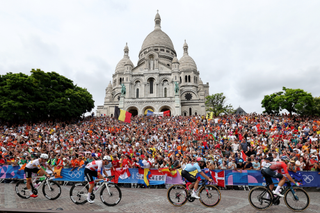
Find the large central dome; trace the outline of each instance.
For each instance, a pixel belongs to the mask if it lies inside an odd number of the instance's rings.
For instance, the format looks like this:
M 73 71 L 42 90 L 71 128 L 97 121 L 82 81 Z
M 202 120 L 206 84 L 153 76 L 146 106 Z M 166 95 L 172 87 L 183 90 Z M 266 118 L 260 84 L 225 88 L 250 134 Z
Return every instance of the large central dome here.
M 141 50 L 141 51 L 149 47 L 156 46 L 163 46 L 171 49 L 174 50 L 174 47 L 172 42 L 169 36 L 164 32 L 160 29 L 156 29 L 150 33 L 145 39 L 142 45 Z
M 150 47 L 158 47 L 160 46 L 168 48 L 174 51 L 175 52 L 174 46 L 173 43 L 170 38 L 166 33 L 161 30 L 161 19 L 159 13 L 157 13 L 155 17 L 155 30 L 148 34 L 148 35 L 145 39 L 142 45 L 141 50 L 140 52 Z

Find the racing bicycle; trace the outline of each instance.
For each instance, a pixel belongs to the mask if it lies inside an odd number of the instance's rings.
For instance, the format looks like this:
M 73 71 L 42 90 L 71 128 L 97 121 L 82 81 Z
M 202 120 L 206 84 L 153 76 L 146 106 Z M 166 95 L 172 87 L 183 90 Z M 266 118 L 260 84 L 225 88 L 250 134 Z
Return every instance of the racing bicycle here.
M 108 206 L 115 206 L 121 201 L 122 195 L 120 188 L 114 183 L 110 182 L 114 177 L 115 176 L 108 176 L 107 179 L 96 179 L 95 181 L 95 185 L 91 194 L 90 199 L 93 200 L 95 199 L 95 195 L 100 189 L 100 198 L 103 203 Z M 86 181 L 81 183 L 76 183 L 71 187 L 70 192 L 70 199 L 76 204 L 83 204 L 87 202 L 88 191 L 89 187 L 89 183 L 90 182 Z
M 288 179 L 282 188 L 280 192 L 284 197 L 285 204 L 292 210 L 295 211 L 302 211 L 306 209 L 309 205 L 310 199 L 308 193 L 303 189 L 299 187 L 292 186 L 290 181 Z M 251 205 L 255 208 L 260 210 L 264 210 L 271 206 L 272 204 L 277 205 L 281 204 L 280 203 L 280 197 L 273 194 L 271 190 L 270 191 L 269 186 L 268 183 L 265 187 L 263 186 L 258 186 L 252 189 L 249 193 L 249 194 L 248 198 Z M 302 180 L 297 180 L 293 178 L 296 182 L 302 182 Z
M 59 184 L 51 179 L 55 177 L 53 176 L 49 177 L 45 176 L 35 176 L 37 177 L 33 177 L 30 186 L 31 184 L 31 189 L 33 194 L 37 195 L 38 191 L 41 187 L 42 185 L 42 190 L 43 194 L 46 198 L 50 200 L 54 200 L 58 198 L 61 194 L 61 188 Z M 28 189 L 27 188 L 27 182 L 24 178 L 24 180 L 21 180 L 16 184 L 15 189 L 18 196 L 22 198 L 26 199 L 30 198 L 30 193 Z M 44 180 L 40 180 L 43 179 L 44 177 Z
M 221 194 L 219 190 L 216 186 L 212 185 L 209 184 L 208 180 L 201 180 L 199 184 L 199 186 L 197 192 L 200 198 L 200 201 L 204 206 L 209 207 L 213 207 L 219 204 L 219 203 L 221 199 Z M 172 205 L 180 207 L 186 203 L 187 201 L 192 202 L 196 199 L 192 197 L 191 196 L 192 190 L 189 190 L 185 185 L 179 184 L 177 184 L 170 187 L 167 192 L 167 196 L 168 200 Z

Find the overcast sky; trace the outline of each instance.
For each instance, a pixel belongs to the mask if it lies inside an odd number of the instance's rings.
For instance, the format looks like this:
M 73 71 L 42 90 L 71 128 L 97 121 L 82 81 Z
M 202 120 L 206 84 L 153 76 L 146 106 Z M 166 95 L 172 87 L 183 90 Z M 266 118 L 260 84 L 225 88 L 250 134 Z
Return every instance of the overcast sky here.
M 182 46 L 185 38 L 189 47 L 189 54 L 196 62 L 202 81 L 210 83 L 210 94 L 223 92 L 230 104 L 236 109 L 239 105 L 247 112 L 262 112 L 261 101 L 265 95 L 282 90 L 283 86 L 296 89 L 300 88 L 318 97 L 320 92 L 320 1 L 269 0 L 265 1 L 250 0 L 220 1 L 211 0 L 205 1 L 172 1 L 158 1 L 90 0 L 20 1 L 10 1 L 0 0 L 0 74 L 23 72 L 29 75 L 32 68 L 38 68 L 46 72 L 54 71 L 70 79 L 79 86 L 87 89 L 93 96 L 95 103 L 95 110 L 98 105 L 103 105 L 106 87 L 111 80 L 117 64 L 122 58 L 124 45 L 128 42 L 130 58 L 136 67 L 139 52 L 145 38 L 154 28 L 154 18 L 158 9 L 161 17 L 162 30 L 168 34 L 180 59 L 183 52 Z

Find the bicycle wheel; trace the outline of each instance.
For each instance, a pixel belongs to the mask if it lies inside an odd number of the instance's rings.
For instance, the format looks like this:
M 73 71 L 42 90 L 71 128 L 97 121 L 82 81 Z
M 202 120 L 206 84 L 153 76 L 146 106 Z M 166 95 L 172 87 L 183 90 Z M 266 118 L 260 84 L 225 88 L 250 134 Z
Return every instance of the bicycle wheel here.
M 50 188 L 49 187 L 47 184 L 47 182 L 45 181 L 42 188 L 43 193 L 46 198 L 50 200 L 54 200 L 58 198 L 61 194 L 61 189 L 60 185 L 56 182 L 52 180 L 49 180 Z
M 71 187 L 69 195 L 70 195 L 70 199 L 76 204 L 83 204 L 87 202 L 88 190 L 89 188 L 87 184 L 85 183 L 76 183 Z
M 103 203 L 108 206 L 114 206 L 118 204 L 121 201 L 122 195 L 120 188 L 117 185 L 113 184 L 109 184 L 108 182 L 108 189 L 104 184 L 102 187 L 100 194 L 100 198 Z
M 273 195 L 271 191 L 265 187 L 261 186 L 257 186 L 250 191 L 248 197 L 250 203 L 254 208 L 262 210 L 266 209 L 271 206 L 272 202 Z
M 212 185 L 206 185 L 201 188 L 199 193 L 200 199 L 200 201 L 204 206 L 209 207 L 213 207 L 219 204 L 219 203 L 221 199 L 221 194 L 219 190 L 219 189 Z
M 27 180 L 21 180 L 16 184 L 15 189 L 18 196 L 24 199 L 26 199 L 30 198 L 30 193 L 27 188 L 26 181 Z
M 186 186 L 180 185 L 173 185 L 168 189 L 167 196 L 168 201 L 173 205 L 179 207 L 183 205 L 187 202 L 188 198 L 188 193 L 185 187 Z
M 287 190 L 284 196 L 284 199 L 287 206 L 291 209 L 295 211 L 302 211 L 306 209 L 309 205 L 310 200 L 308 194 L 304 189 L 296 187 L 293 187 L 294 192 L 296 196 L 296 198 L 294 195 L 291 189 Z

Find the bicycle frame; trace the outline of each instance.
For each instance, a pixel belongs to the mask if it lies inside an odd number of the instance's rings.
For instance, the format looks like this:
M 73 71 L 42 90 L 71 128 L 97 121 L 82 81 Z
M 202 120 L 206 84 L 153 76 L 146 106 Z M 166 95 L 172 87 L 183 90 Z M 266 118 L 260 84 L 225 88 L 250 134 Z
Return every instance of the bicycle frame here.
M 45 180 L 40 182 L 42 183 L 40 184 L 36 187 L 34 187 L 34 182 L 38 179 L 42 178 L 44 176 L 37 176 L 33 178 L 32 179 L 31 184 L 31 188 L 33 189 L 37 189 L 37 190 L 46 182 L 50 190 L 51 190 L 51 187 L 49 183 L 50 178 L 49 178 L 45 176 Z
M 104 185 L 106 186 L 108 193 L 110 196 L 110 192 L 108 184 L 109 183 L 111 182 L 107 181 L 103 180 L 105 179 L 96 179 L 95 182 L 100 182 L 104 181 L 103 182 L 98 188 L 98 189 L 92 191 L 93 194 L 96 194 L 103 186 Z M 88 181 L 87 184 L 79 191 L 83 191 L 86 187 L 90 187 L 90 183 Z
M 299 199 L 294 190 L 291 184 L 291 182 L 287 181 L 285 182 L 286 186 L 282 193 L 283 194 L 284 194 L 289 190 L 291 190 L 295 200 L 298 201 L 299 201 Z

